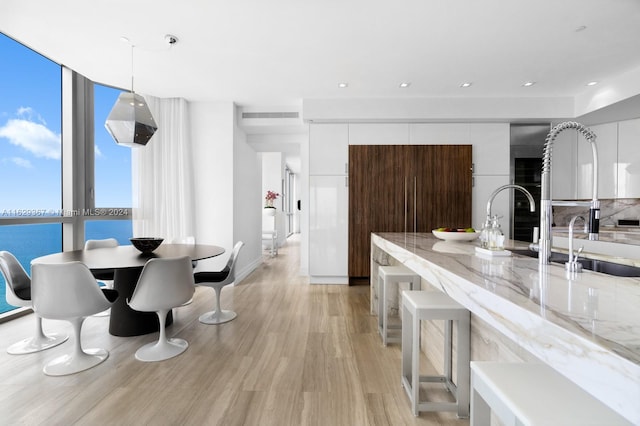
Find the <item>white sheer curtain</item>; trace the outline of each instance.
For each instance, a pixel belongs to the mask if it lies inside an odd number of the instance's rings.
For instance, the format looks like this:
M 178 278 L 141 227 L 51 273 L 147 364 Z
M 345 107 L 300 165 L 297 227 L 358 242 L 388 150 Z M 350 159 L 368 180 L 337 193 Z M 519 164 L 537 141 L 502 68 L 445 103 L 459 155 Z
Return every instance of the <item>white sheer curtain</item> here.
M 192 158 L 189 131 L 188 104 L 186 100 L 178 98 L 162 99 L 149 96 L 144 96 L 158 125 L 158 130 L 145 147 L 133 148 L 132 158 L 133 202 L 133 232 L 135 237 L 161 237 L 167 240 L 182 237 L 195 235 L 195 226 Z

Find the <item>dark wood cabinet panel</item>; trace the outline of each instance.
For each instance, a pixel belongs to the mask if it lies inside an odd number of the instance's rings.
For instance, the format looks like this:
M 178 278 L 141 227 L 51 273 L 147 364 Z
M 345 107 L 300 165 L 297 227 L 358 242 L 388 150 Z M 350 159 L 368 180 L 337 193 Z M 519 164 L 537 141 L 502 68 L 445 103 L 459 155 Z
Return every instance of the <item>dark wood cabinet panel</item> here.
M 430 232 L 434 227 L 445 226 L 468 227 L 471 222 L 471 145 L 350 145 L 349 151 L 349 278 L 368 277 L 370 272 L 370 232 Z

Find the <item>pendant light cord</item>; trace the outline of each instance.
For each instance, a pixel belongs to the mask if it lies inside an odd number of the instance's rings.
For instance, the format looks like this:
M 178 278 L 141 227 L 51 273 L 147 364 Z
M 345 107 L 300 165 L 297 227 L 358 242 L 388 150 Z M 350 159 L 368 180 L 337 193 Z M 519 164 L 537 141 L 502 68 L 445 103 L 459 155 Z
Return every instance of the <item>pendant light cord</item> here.
M 135 93 L 134 90 L 134 47 L 135 47 L 132 43 L 131 45 L 131 90 L 132 94 Z

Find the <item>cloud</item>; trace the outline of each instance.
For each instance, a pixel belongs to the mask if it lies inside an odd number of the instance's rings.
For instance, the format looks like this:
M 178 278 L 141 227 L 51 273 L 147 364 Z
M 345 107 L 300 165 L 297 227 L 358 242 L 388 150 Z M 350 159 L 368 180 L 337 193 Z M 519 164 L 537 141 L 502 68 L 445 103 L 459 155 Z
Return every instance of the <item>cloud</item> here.
M 97 144 L 95 144 L 94 147 L 94 156 L 95 158 L 99 158 L 103 156 L 103 155 L 99 148 Z
M 30 161 L 26 159 L 19 157 L 13 157 L 9 159 L 9 160 L 15 164 L 20 167 L 27 168 L 29 169 L 33 167 Z
M 37 157 L 59 160 L 61 156 L 61 151 L 60 147 L 61 141 L 61 135 L 54 132 L 47 128 L 42 119 L 40 118 L 41 123 L 33 121 L 33 112 L 31 108 L 23 107 L 18 110 L 18 115 L 23 116 L 28 116 L 28 119 L 21 118 L 8 120 L 6 124 L 0 128 L 0 136 L 8 139 L 11 144 L 22 147 Z
M 29 107 L 19 107 L 16 113 L 16 115 L 28 121 L 34 122 L 38 122 L 46 126 L 46 122 L 33 108 Z
M 0 160 L 1 165 L 2 164 L 7 164 L 12 163 L 17 166 L 29 169 L 33 168 L 33 167 L 32 163 L 28 160 L 24 158 L 20 157 L 11 157 L 9 158 L 5 157 Z

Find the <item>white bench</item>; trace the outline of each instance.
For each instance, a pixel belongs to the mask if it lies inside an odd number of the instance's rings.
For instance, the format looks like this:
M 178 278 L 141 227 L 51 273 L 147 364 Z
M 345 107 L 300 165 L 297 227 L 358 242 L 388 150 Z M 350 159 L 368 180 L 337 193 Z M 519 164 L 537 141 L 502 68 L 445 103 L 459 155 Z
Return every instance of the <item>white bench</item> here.
M 548 426 L 610 426 L 631 424 L 627 420 L 547 365 L 538 363 L 508 363 L 472 361 L 470 365 L 471 369 L 471 426 L 487 426 L 491 424 L 491 410 L 507 426 L 515 425 Z

